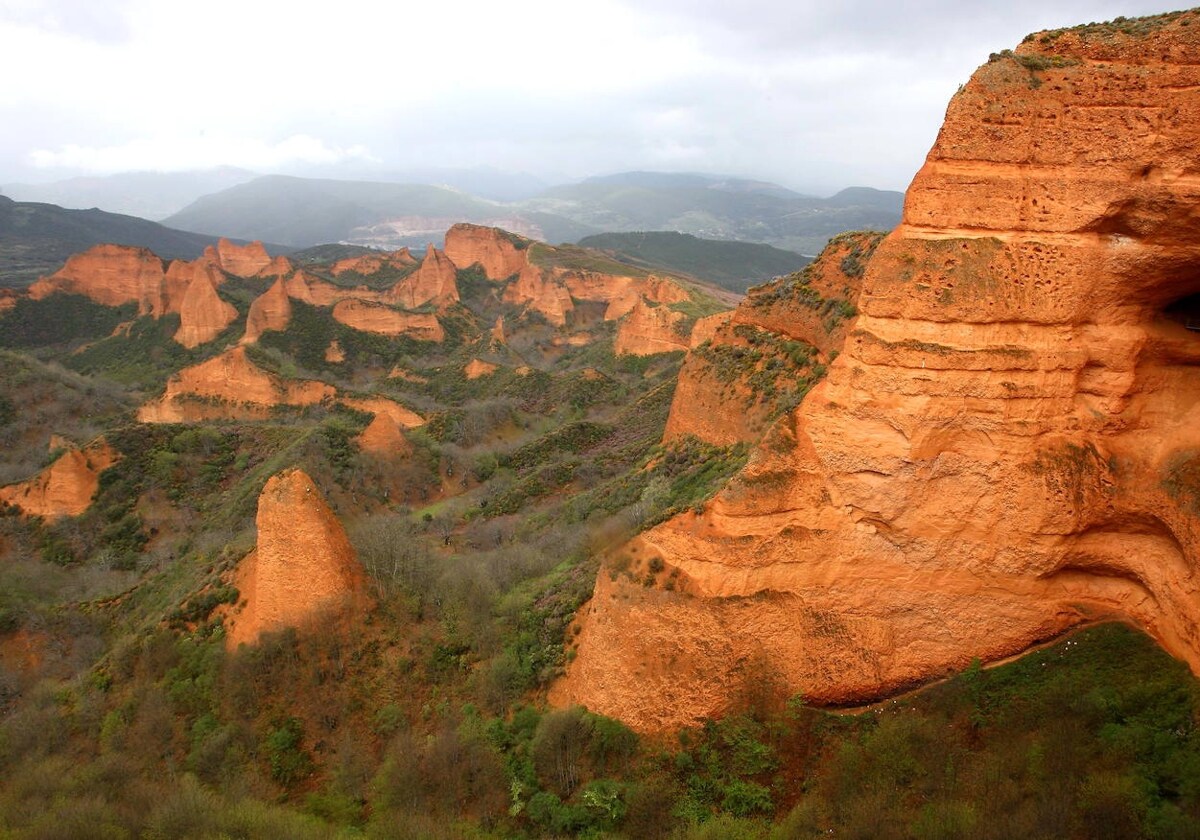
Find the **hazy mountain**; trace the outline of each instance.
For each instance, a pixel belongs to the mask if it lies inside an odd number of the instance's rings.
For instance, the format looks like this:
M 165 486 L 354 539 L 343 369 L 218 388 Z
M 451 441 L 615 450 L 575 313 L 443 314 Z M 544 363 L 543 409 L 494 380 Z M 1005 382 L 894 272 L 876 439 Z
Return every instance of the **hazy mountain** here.
M 851 229 L 889 229 L 899 222 L 903 194 L 864 188 L 849 188 L 828 199 L 806 196 L 773 183 L 698 174 L 633 172 L 590 179 L 541 191 L 535 198 L 509 203 L 485 199 L 465 191 L 426 184 L 265 176 L 203 197 L 163 221 L 184 230 L 285 243 L 299 248 L 333 241 L 388 248 L 439 243 L 445 230 L 459 220 L 492 225 L 548 242 L 569 242 L 596 233 L 641 230 L 677 231 L 704 238 L 757 242 L 804 253 L 816 253 L 832 235 Z
M 682 272 L 743 294 L 748 287 L 798 270 L 812 260 L 800 254 L 757 243 L 702 239 L 691 235 L 674 232 L 655 231 L 598 234 L 581 239 L 578 245 L 607 251 L 615 256 L 646 268 Z
M 226 189 L 257 177 L 252 172 L 234 167 L 223 167 L 216 169 L 174 173 L 152 172 L 130 172 L 107 176 L 79 177 L 43 184 L 8 184 L 0 188 L 1 192 L 16 201 L 44 202 L 67 208 L 87 209 L 92 208 L 154 220 L 160 220 L 176 212 L 204 195 Z
M 904 194 L 859 187 L 847 189 L 829 198 L 810 197 L 770 183 L 707 175 L 634 172 L 588 179 L 577 184 L 555 187 L 522 204 L 526 208 L 564 216 L 580 224 L 608 231 L 631 230 L 673 230 L 706 238 L 759 242 L 808 254 L 816 254 L 830 237 L 846 230 L 863 229 L 889 230 L 900 221 Z
M 338 241 L 381 247 L 421 246 L 430 241 L 438 242 L 452 224 L 463 221 L 500 226 L 523 235 L 554 242 L 573 240 L 596 230 L 563 218 L 482 199 L 461 191 L 431 185 L 301 178 L 275 175 L 265 176 L 200 199 L 166 220 L 170 225 L 186 230 L 281 242 L 299 247 Z
M 0 195 L 0 286 L 25 286 L 44 274 L 53 272 L 72 254 L 102 242 L 147 247 L 163 258 L 193 259 L 201 254 L 206 246 L 217 242 L 215 237 L 177 230 L 139 218 L 96 210 L 65 209 L 51 204 L 18 202 Z

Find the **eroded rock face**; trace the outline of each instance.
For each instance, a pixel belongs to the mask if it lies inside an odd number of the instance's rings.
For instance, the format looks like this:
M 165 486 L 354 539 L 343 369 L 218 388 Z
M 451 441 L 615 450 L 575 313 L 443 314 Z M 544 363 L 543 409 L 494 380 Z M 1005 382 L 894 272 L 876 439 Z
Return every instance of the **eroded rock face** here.
M 654 305 L 640 297 L 634 306 L 619 323 L 614 343 L 614 351 L 618 354 L 647 355 L 684 350 L 689 348 L 689 326 L 685 315 L 664 305 Z
M 802 271 L 751 289 L 737 310 L 697 320 L 691 332 L 689 352 L 681 369 L 664 435 L 664 442 L 690 436 L 718 445 L 757 441 L 772 421 L 795 406 L 804 393 L 823 376 L 826 365 L 842 348 L 861 288 L 862 271 L 884 234 L 868 233 L 845 234 L 834 239 L 810 266 Z
M 138 412 L 138 421 L 152 423 L 196 422 L 211 419 L 259 419 L 269 416 L 272 406 L 299 406 L 316 404 L 336 397 L 336 389 L 323 383 L 312 381 L 286 381 L 257 367 L 247 358 L 245 348 L 239 346 L 209 360 L 185 369 L 170 378 L 162 397 L 141 407 Z
M 254 343 L 266 331 L 285 331 L 291 319 L 292 308 L 284 280 L 280 277 L 267 291 L 253 301 L 248 312 L 245 334 L 241 343 Z
M 688 512 L 646 533 L 622 549 L 635 576 L 645 576 L 651 557 L 665 564 L 655 586 L 602 570 L 585 616 L 577 657 L 552 699 L 580 703 L 646 730 L 661 730 L 724 712 L 744 685 L 773 676 L 784 690 L 825 704 L 873 699 L 969 664 L 1010 655 L 1087 620 L 1116 616 L 1135 622 L 1200 672 L 1200 583 L 1200 337 L 1163 310 L 1200 289 L 1200 177 L 1200 14 L 1186 11 L 1139 37 L 1093 28 L 1035 37 L 981 68 L 950 104 L 942 133 L 907 195 L 904 223 L 883 241 L 866 268 L 859 315 L 826 379 L 770 433 L 746 467 L 699 516 Z
M 505 288 L 503 299 L 507 302 L 527 306 L 543 315 L 552 325 L 563 327 L 574 306 L 569 290 L 557 278 L 534 265 L 526 265 L 520 271 L 515 281 Z
M 456 268 L 454 263 L 441 251 L 429 244 L 424 258 L 418 268 L 395 285 L 388 293 L 387 299 L 409 309 L 414 309 L 429 303 L 440 309 L 458 301 L 459 297 L 456 281 Z
M 180 325 L 173 339 L 185 347 L 193 348 L 214 339 L 237 318 L 237 310 L 229 303 L 221 299 L 217 293 L 213 275 L 218 272 L 211 264 L 201 263 L 200 268 L 188 286 L 179 307 Z
M 448 230 L 445 239 L 445 254 L 457 267 L 468 268 L 476 264 L 480 265 L 490 280 L 503 280 L 517 274 L 528 262 L 529 240 L 496 228 L 464 223 L 455 225 Z
M 309 476 L 296 468 L 271 477 L 260 494 L 256 522 L 258 533 L 256 550 L 240 564 L 235 581 L 244 605 L 227 618 L 227 648 L 256 642 L 262 633 L 289 627 L 300 627 L 327 619 L 337 611 L 365 605 L 365 576 L 342 526 Z
M 206 249 L 206 254 L 211 257 L 215 257 L 215 262 L 228 273 L 242 277 L 252 277 L 272 265 L 272 261 L 261 242 L 256 241 L 240 246 L 222 237 L 215 248 Z
M 23 513 L 52 520 L 66 516 L 77 516 L 86 511 L 98 488 L 100 473 L 117 462 L 121 456 L 103 441 L 99 441 L 83 449 L 70 446 L 54 462 L 28 481 L 0 487 L 0 501 L 19 508 Z
M 127 303 L 137 303 L 139 315 L 151 315 L 158 317 L 167 312 L 164 297 L 164 271 L 162 261 L 148 249 L 128 246 L 106 244 L 95 246 L 82 253 L 71 256 L 59 271 L 34 283 L 28 291 L 32 299 L 42 299 L 56 292 L 61 292 L 85 295 L 98 303 L 109 306 L 120 306 Z
M 333 307 L 332 314 L 335 320 L 357 330 L 391 336 L 406 336 L 425 341 L 441 342 L 444 338 L 444 331 L 436 316 L 431 313 L 418 313 L 402 312 L 385 305 L 361 300 L 347 299 L 339 302 Z
M 417 263 L 407 248 L 402 248 L 396 251 L 350 257 L 335 262 L 330 269 L 333 276 L 339 276 L 346 273 L 355 273 L 365 276 L 369 276 L 377 273 L 385 267 L 402 268 Z
M 277 255 L 271 259 L 267 265 L 256 272 L 256 276 L 261 277 L 286 277 L 293 273 L 296 269 L 295 265 L 288 257 L 281 255 Z

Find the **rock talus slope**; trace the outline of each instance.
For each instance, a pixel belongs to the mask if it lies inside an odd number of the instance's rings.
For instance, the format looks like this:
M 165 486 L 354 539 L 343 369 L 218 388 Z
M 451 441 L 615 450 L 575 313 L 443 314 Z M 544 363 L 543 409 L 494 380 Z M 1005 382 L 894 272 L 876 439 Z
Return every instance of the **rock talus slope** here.
M 326 613 L 365 602 L 365 577 L 343 528 L 308 474 L 295 468 L 276 475 L 266 482 L 259 499 L 256 521 L 258 536 L 255 551 L 240 564 L 235 581 L 243 603 L 227 620 L 227 647 L 256 642 L 261 634 L 289 626 L 298 627 L 322 618 Z
M 1200 672 L 1200 334 L 1184 328 L 1200 275 L 1200 13 L 1164 16 L 1132 34 L 1103 26 L 1036 35 L 981 67 L 951 103 L 938 139 L 908 192 L 903 223 L 881 243 L 866 267 L 858 310 L 840 355 L 795 412 L 779 420 L 744 470 L 698 515 L 688 512 L 647 532 L 623 548 L 631 572 L 602 571 L 582 621 L 577 657 L 551 699 L 584 704 L 645 730 L 666 729 L 726 711 L 744 685 L 769 681 L 818 703 L 850 703 L 882 696 L 969 664 L 1015 653 L 1091 618 L 1118 617 L 1135 622 Z M 642 585 L 651 557 L 665 564 L 653 587 Z

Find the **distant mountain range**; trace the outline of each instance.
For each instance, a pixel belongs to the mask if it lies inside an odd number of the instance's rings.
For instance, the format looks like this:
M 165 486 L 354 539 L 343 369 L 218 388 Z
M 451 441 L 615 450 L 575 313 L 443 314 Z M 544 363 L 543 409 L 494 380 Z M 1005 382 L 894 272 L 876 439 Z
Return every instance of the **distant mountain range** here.
M 193 258 L 219 236 L 276 243 L 272 252 L 336 243 L 386 249 L 440 244 L 447 228 L 460 221 L 489 225 L 551 243 L 576 242 L 603 234 L 649 232 L 591 243 L 638 265 L 681 271 L 735 289 L 797 269 L 796 254 L 816 254 L 832 235 L 851 229 L 890 229 L 900 221 L 903 194 L 860 187 L 847 189 L 829 198 L 809 197 L 773 183 L 713 175 L 643 172 L 623 173 L 545 189 L 520 202 L 489 199 L 453 187 L 422 184 L 253 175 L 243 170 L 227 169 L 192 173 L 130 173 L 106 178 L 76 179 L 38 187 L 8 186 L 7 193 L 55 196 L 64 204 L 88 203 L 146 207 L 150 216 L 155 195 L 158 209 L 186 198 L 191 202 L 159 223 L 101 210 L 70 210 L 47 203 L 15 202 L 0 195 L 0 285 L 23 285 L 58 267 L 68 255 L 102 241 L 145 246 L 166 257 Z M 480 170 L 457 174 L 491 184 L 497 193 L 514 194 L 536 187 L 534 178 Z M 739 242 L 770 246 L 790 253 L 733 247 Z M 217 188 L 192 199 L 196 191 Z
M 97 210 L 75 210 L 42 203 L 17 202 L 0 195 L 0 287 L 22 287 L 58 269 L 69 256 L 97 244 L 108 243 L 146 247 L 165 259 L 193 259 L 201 255 L 206 246 L 216 244 L 218 237 L 172 229 L 144 219 Z M 279 252 L 279 247 L 272 246 L 272 251 Z
M 108 176 L 80 177 L 44 184 L 7 184 L 0 188 L 0 192 L 16 201 L 50 203 L 66 208 L 97 208 L 113 213 L 129 215 L 151 220 L 161 220 L 205 195 L 223 190 L 258 177 L 254 172 L 232 167 L 178 173 L 140 172 L 122 173 Z
M 440 234 L 457 220 L 493 225 L 549 242 L 571 242 L 597 233 L 635 231 L 673 231 L 705 238 L 756 242 L 814 255 L 832 235 L 851 229 L 889 229 L 899 223 L 903 194 L 866 188 L 849 188 L 830 198 L 811 197 L 765 182 L 705 175 L 636 172 L 588 179 L 577 184 L 554 187 L 521 202 L 489 201 L 451 188 L 422 185 L 267 176 L 208 195 L 163 221 L 180 229 L 280 242 L 297 247 L 337 241 L 392 248 L 439 241 Z

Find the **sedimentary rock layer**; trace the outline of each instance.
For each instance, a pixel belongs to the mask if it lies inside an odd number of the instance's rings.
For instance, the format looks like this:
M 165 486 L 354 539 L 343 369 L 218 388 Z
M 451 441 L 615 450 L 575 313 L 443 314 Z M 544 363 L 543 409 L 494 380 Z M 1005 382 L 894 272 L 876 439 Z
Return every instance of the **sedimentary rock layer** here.
M 364 603 L 365 577 L 342 526 L 309 476 L 296 468 L 271 477 L 260 494 L 256 522 L 258 533 L 255 551 L 240 564 L 235 581 L 240 594 L 240 606 L 227 619 L 227 647 L 234 648 L 243 643 L 254 643 L 262 633 L 289 627 L 298 627 L 327 618 L 335 611 Z
M 553 691 L 556 702 L 580 702 L 644 729 L 663 729 L 724 712 L 745 684 L 771 684 L 821 703 L 855 702 L 885 695 L 981 659 L 1002 658 L 1090 619 L 1115 616 L 1141 624 L 1169 650 L 1200 671 L 1200 334 L 1185 328 L 1200 286 L 1200 95 L 1200 14 L 1186 11 L 1126 35 L 1118 26 L 1039 34 L 980 68 L 951 103 L 940 136 L 908 192 L 903 223 L 881 244 L 866 269 L 859 309 L 841 354 L 795 413 L 779 422 L 748 465 L 699 515 L 689 512 L 649 531 L 621 550 L 629 571 L 601 571 L 569 674 Z

